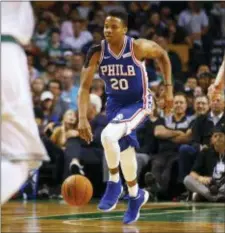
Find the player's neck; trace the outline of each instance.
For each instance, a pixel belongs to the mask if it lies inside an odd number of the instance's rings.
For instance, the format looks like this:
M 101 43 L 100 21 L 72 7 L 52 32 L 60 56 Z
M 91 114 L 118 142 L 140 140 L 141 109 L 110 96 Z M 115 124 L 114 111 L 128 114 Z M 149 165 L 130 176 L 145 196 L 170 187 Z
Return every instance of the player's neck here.
M 116 43 L 109 43 L 110 51 L 111 49 L 113 53 L 117 55 L 118 54 L 120 53 L 124 45 L 125 35 L 122 40 L 121 38 L 121 41 Z

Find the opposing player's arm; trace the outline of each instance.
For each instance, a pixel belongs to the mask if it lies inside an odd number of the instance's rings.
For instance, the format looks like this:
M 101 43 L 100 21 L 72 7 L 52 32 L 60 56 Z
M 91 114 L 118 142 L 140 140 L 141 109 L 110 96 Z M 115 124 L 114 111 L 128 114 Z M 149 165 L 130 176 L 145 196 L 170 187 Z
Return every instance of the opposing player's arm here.
M 221 66 L 220 67 L 219 71 L 216 77 L 215 84 L 214 84 L 216 88 L 221 89 L 225 88 L 224 87 L 225 79 L 225 55 L 223 61 L 223 62 Z
M 84 62 L 84 67 L 82 68 L 81 77 L 81 81 L 80 88 L 78 94 L 78 102 L 79 118 L 87 118 L 87 112 L 89 101 L 89 95 L 90 89 L 94 75 L 98 65 L 98 63 L 100 59 L 101 46 L 99 45 L 91 47 L 86 57 L 85 64 Z
M 171 65 L 170 60 L 166 51 L 162 48 L 156 43 L 152 41 L 144 39 L 139 39 L 135 41 L 134 42 L 134 51 L 135 55 L 139 60 L 148 59 L 157 59 L 160 68 L 163 74 L 165 85 L 172 85 L 171 72 Z

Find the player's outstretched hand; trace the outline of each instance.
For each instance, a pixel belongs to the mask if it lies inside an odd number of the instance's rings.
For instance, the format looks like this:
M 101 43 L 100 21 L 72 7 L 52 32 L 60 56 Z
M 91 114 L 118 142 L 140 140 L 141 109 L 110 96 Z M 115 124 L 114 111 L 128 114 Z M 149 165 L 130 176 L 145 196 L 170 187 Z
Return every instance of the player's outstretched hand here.
M 79 119 L 78 127 L 79 135 L 82 139 L 84 139 L 89 145 L 90 143 L 93 139 L 93 137 L 91 127 L 89 121 L 85 118 L 81 118 L 83 119 Z

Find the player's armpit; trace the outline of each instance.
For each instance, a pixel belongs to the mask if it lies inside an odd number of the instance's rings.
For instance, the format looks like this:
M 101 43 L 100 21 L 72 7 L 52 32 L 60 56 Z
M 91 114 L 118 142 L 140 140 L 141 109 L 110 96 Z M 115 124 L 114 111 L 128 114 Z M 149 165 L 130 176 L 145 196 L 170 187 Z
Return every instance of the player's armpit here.
M 85 69 L 86 68 L 88 67 L 92 57 L 93 57 L 94 54 L 97 54 L 99 57 L 100 58 L 101 49 L 101 45 L 99 44 L 100 45 L 95 45 L 93 46 L 89 49 L 87 54 L 86 57 L 84 64 Z

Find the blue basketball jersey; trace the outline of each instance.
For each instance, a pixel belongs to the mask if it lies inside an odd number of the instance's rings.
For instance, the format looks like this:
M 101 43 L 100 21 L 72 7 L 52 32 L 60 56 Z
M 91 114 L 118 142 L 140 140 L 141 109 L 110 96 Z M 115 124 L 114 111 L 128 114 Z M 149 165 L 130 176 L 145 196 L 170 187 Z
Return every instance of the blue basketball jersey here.
M 147 74 L 144 63 L 137 60 L 134 55 L 133 48 L 133 43 L 134 39 L 125 35 L 124 44 L 122 49 L 119 55 L 114 54 L 106 40 L 103 40 L 101 44 L 101 55 L 99 69 L 99 73 L 100 77 L 104 80 L 106 89 L 106 93 L 108 97 L 108 101 L 119 102 L 117 103 L 126 104 L 134 103 L 137 101 L 143 101 L 143 108 L 147 103 L 147 94 L 148 96 L 147 87 Z

